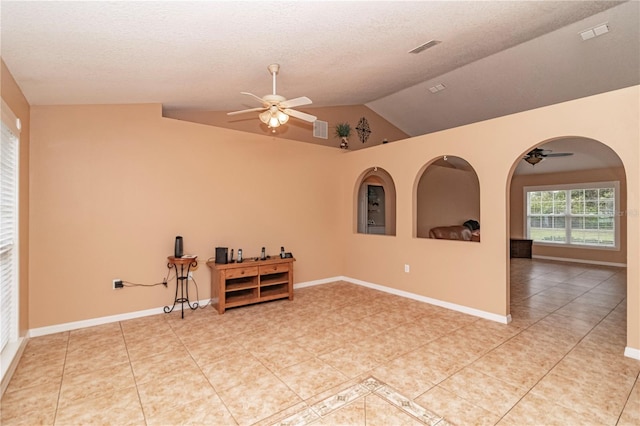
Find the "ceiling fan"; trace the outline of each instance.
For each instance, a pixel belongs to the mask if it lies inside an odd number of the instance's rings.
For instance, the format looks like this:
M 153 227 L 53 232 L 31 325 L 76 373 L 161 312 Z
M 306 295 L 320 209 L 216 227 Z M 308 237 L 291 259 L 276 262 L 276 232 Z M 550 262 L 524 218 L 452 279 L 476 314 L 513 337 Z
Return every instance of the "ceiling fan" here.
M 273 93 L 260 97 L 248 92 L 241 92 L 241 94 L 250 96 L 262 103 L 262 107 L 253 108 L 237 111 L 227 113 L 227 115 L 234 115 L 257 111 L 263 111 L 257 117 L 270 128 L 275 128 L 287 122 L 290 116 L 313 123 L 318 117 L 305 113 L 290 108 L 311 104 L 313 102 L 307 97 L 300 97 L 289 100 L 282 96 L 276 94 L 276 75 L 279 73 L 280 64 L 272 64 L 267 67 L 273 79 Z
M 540 148 L 536 148 L 526 154 L 523 158 L 525 161 L 532 165 L 536 165 L 544 159 L 548 157 L 559 157 L 570 156 L 574 153 L 554 153 L 550 150 L 544 150 Z

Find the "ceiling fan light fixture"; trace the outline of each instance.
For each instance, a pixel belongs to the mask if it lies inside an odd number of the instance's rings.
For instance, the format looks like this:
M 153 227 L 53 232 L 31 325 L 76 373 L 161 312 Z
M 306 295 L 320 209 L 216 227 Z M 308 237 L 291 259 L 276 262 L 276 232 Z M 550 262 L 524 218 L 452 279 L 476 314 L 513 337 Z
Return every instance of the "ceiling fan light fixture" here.
M 272 64 L 267 68 L 272 75 L 273 81 L 273 93 L 260 97 L 248 92 L 240 92 L 241 94 L 249 96 L 255 100 L 259 101 L 262 105 L 261 107 L 228 112 L 227 115 L 234 115 L 257 111 L 262 111 L 257 115 L 261 122 L 265 124 L 270 128 L 276 128 L 288 122 L 290 116 L 302 120 L 312 123 L 316 121 L 317 117 L 291 108 L 312 104 L 311 100 L 305 96 L 287 100 L 285 97 L 281 96 L 276 93 L 276 76 L 279 70 L 279 64 Z
M 537 164 L 543 160 L 543 157 L 537 156 L 530 156 L 532 155 L 525 157 L 525 161 L 532 165 L 536 165 Z
M 276 116 L 280 124 L 285 124 L 289 120 L 289 116 L 283 112 L 281 111 L 277 111 Z
M 270 120 L 269 118 L 268 126 L 272 128 L 275 128 L 280 126 L 280 122 L 277 117 L 273 116 L 271 116 Z
M 268 125 L 271 117 L 271 115 L 270 111 L 267 110 L 259 114 L 259 118 L 263 123 Z

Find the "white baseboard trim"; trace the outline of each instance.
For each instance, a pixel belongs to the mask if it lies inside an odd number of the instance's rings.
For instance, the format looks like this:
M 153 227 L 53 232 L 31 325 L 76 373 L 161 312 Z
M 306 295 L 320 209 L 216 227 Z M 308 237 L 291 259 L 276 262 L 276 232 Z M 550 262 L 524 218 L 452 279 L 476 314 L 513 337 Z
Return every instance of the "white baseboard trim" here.
M 338 276 L 337 277 L 333 277 L 329 278 L 305 282 L 294 284 L 294 289 L 298 289 L 317 285 L 332 283 L 337 281 L 344 280 L 344 277 Z
M 150 309 L 96 318 L 72 322 L 37 328 L 30 330 L 30 336 L 35 337 L 83 328 L 132 319 L 164 313 L 163 307 L 159 307 Z M 199 306 L 203 306 L 208 303 L 210 299 L 205 299 L 198 302 Z M 177 304 L 175 309 L 180 309 Z
M 348 277 L 338 277 L 340 280 L 363 286 L 388 293 L 404 297 L 422 302 L 456 311 L 500 323 L 507 324 L 511 322 L 511 315 L 500 315 L 448 302 L 392 288 Z
M 640 349 L 637 349 L 626 346 L 624 353 L 625 357 L 628 357 L 636 360 L 640 360 Z
M 0 358 L 0 365 L 1 369 L 0 380 L 0 397 L 3 395 L 15 371 L 24 351 L 29 338 L 29 331 L 25 336 L 20 338 L 15 342 L 8 343 L 2 351 Z
M 558 257 L 548 256 L 533 255 L 532 258 L 536 259 L 557 261 L 578 263 L 598 265 L 607 266 L 621 267 L 625 267 L 628 265 L 625 263 L 606 262 L 600 261 L 590 260 L 567 258 L 562 258 Z
M 298 289 L 340 281 L 344 281 L 423 302 L 505 324 L 511 323 L 511 315 L 503 316 L 435 299 L 396 289 L 343 276 L 336 276 L 328 278 L 298 283 L 294 285 L 294 289 Z M 84 320 L 31 329 L 29 332 L 30 337 L 37 337 L 56 333 L 132 319 L 164 313 L 163 307 L 159 307 L 150 309 Z M 197 302 L 202 306 L 209 302 L 210 298 Z

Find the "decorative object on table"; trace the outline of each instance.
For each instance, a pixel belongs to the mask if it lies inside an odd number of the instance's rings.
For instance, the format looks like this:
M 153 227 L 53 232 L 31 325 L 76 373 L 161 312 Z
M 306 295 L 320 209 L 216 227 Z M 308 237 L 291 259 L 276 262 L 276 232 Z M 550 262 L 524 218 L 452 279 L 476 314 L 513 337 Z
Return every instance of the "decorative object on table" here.
M 228 264 L 229 263 L 233 263 L 235 262 L 234 255 L 234 249 L 231 249 L 229 260 Z
M 183 257 L 183 240 L 182 236 L 176 236 L 175 240 L 174 251 L 174 257 L 179 258 Z
M 242 263 L 243 262 L 243 258 L 242 249 L 238 249 L 238 256 L 237 261 L 238 263 Z
M 226 247 L 216 247 L 215 250 L 215 262 L 219 264 L 227 264 L 228 262 L 228 248 Z
M 351 133 L 351 128 L 350 123 L 344 122 L 336 124 L 335 129 L 335 137 L 341 139 L 340 148 L 343 149 L 348 149 L 348 139 Z
M 366 118 L 362 117 L 359 121 L 357 126 L 356 127 L 360 141 L 364 144 L 368 139 L 371 133 L 370 127 L 368 122 Z
M 262 247 L 261 249 L 261 253 L 260 260 L 265 260 L 267 259 L 265 247 Z
M 285 252 L 285 251 L 284 247 L 281 247 L 280 256 L 281 259 L 284 259 L 293 258 L 293 256 L 291 252 Z
M 306 113 L 291 109 L 291 108 L 310 104 L 313 102 L 307 97 L 300 97 L 288 100 L 282 96 L 276 94 L 276 75 L 279 73 L 280 64 L 271 64 L 267 67 L 272 77 L 273 93 L 260 97 L 248 92 L 241 92 L 241 94 L 250 96 L 262 103 L 262 107 L 253 108 L 237 111 L 227 113 L 227 115 L 233 115 L 257 111 L 263 111 L 258 116 L 260 120 L 275 132 L 275 128 L 287 122 L 290 116 L 312 123 L 316 121 L 317 117 Z

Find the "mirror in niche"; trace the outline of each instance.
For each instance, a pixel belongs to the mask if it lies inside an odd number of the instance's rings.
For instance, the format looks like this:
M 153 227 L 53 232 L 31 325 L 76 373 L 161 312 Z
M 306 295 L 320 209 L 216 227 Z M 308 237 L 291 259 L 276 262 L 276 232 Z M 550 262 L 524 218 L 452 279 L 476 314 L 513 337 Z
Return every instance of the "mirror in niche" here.
M 385 234 L 385 194 L 384 187 L 380 185 L 367 184 L 367 234 Z
M 417 184 L 416 195 L 416 237 L 421 238 L 426 238 L 456 240 L 480 242 L 480 190 L 478 177 L 472 166 L 464 159 L 454 156 L 444 156 L 437 159 L 424 168 Z
M 357 188 L 357 232 L 364 234 L 395 235 L 395 186 L 391 177 L 384 169 L 376 167 L 366 170 L 359 181 Z

